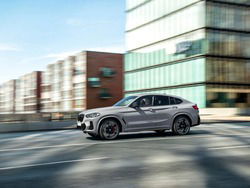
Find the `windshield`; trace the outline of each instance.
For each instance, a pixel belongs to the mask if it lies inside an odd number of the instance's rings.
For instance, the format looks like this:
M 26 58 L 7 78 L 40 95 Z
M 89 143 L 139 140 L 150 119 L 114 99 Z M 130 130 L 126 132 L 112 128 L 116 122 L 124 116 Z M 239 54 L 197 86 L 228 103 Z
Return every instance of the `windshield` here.
M 127 97 L 126 97 L 119 101 L 115 104 L 113 105 L 116 106 L 126 106 L 132 102 L 136 97 L 137 99 L 137 96 L 129 96 Z

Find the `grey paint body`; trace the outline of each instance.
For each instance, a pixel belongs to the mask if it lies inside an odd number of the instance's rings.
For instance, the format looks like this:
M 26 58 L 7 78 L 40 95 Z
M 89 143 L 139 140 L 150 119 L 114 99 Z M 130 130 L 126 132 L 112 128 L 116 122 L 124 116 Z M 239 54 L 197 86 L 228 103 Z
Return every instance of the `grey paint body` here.
M 82 123 L 86 125 L 85 133 L 91 133 L 98 134 L 99 128 L 101 121 L 107 118 L 114 118 L 120 122 L 121 126 L 121 131 L 124 132 L 142 131 L 149 130 L 161 130 L 166 129 L 170 130 L 172 127 L 175 118 L 180 115 L 187 115 L 191 122 L 191 126 L 195 126 L 200 124 L 199 111 L 194 109 L 193 107 L 195 104 L 180 97 L 168 95 L 155 94 L 150 94 L 146 95 L 137 95 L 137 98 L 132 101 L 131 103 L 126 106 L 114 106 L 102 108 L 98 108 L 84 111 L 80 113 L 85 115 L 83 122 L 77 121 L 77 126 L 81 126 Z M 169 105 L 153 106 L 134 108 L 130 107 L 133 102 L 140 98 L 147 96 L 165 96 L 174 97 L 182 100 L 182 104 Z M 100 116 L 93 118 L 86 118 L 86 114 L 90 114 L 93 113 L 100 113 Z M 92 122 L 93 126 L 93 130 L 89 130 L 90 122 Z

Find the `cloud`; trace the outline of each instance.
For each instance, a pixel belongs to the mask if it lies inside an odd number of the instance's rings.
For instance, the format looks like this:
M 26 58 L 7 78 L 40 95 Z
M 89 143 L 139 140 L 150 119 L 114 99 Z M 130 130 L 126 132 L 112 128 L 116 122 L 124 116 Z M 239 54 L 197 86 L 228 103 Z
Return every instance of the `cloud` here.
M 1 44 L 0 42 L 0 51 L 21 51 L 21 49 L 13 45 L 5 44 Z
M 69 56 L 75 55 L 77 52 L 81 52 L 78 50 L 74 51 L 68 51 L 56 53 L 54 53 L 48 54 L 42 57 L 47 58 L 51 58 L 57 60 L 59 60 L 67 58 Z
M 51 53 L 46 55 L 34 57 L 27 58 L 20 61 L 20 63 L 29 63 L 44 60 L 49 59 L 49 61 L 52 61 L 63 60 L 70 56 L 73 56 L 82 51 L 92 51 L 103 52 L 120 53 L 125 53 L 125 47 L 122 45 L 115 45 L 111 46 L 107 46 L 97 47 L 81 49 L 68 51 L 61 52 L 55 53 Z
M 44 60 L 46 58 L 48 58 L 56 60 L 62 60 L 70 56 L 73 56 L 82 51 L 96 51 L 103 52 L 124 53 L 125 51 L 125 47 L 122 45 L 116 45 L 112 46 L 107 46 L 97 47 L 81 49 L 68 51 L 61 52 L 55 53 L 51 53 L 44 56 L 43 55 Z

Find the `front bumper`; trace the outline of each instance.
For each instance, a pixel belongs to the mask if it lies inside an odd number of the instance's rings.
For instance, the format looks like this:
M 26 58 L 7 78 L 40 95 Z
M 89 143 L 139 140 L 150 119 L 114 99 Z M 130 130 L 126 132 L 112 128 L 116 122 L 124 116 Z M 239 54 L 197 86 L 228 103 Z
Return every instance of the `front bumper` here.
M 81 129 L 84 133 L 88 133 L 88 132 L 92 133 L 96 133 L 96 130 L 97 120 L 93 119 L 85 119 L 82 121 L 77 121 L 77 126 L 80 127 L 81 127 Z

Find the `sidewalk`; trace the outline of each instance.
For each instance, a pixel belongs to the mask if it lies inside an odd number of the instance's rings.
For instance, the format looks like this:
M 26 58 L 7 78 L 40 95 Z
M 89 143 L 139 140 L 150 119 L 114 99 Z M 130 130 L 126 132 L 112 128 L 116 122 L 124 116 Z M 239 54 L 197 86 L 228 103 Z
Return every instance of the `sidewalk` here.
M 76 124 L 75 120 L 71 120 L 67 121 L 63 121 L 35 122 L 1 122 L 0 125 L 0 133 L 13 132 L 37 131 L 60 130 L 70 129 L 74 129 L 76 128 Z M 233 123 L 246 122 L 250 122 L 250 116 L 218 116 L 209 114 L 205 115 L 206 114 L 202 114 L 200 115 L 201 119 L 201 124 L 223 123 Z
M 35 122 L 16 122 L 0 123 L 0 133 L 15 132 L 37 131 L 59 130 L 72 129 L 76 128 L 76 121 L 74 120 L 70 120 L 68 121 L 61 121 Z
M 202 115 L 200 116 L 201 118 L 201 124 L 212 123 L 232 123 L 236 122 L 234 123 L 241 122 L 250 122 L 250 116 L 236 116 L 234 115 L 230 116 L 226 116 L 210 115 Z

